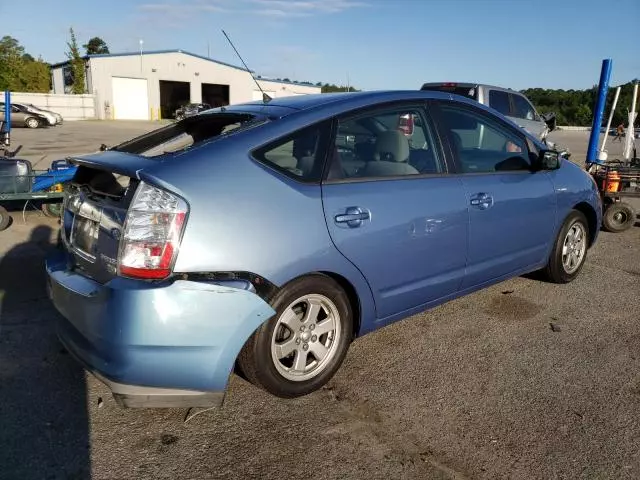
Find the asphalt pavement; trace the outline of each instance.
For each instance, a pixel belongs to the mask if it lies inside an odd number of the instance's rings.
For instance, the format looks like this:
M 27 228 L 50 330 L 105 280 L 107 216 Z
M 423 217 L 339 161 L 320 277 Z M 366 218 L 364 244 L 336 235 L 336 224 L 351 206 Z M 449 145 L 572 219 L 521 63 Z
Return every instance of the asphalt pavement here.
M 553 285 L 531 278 L 516 278 L 395 324 L 357 340 L 335 378 L 323 390 L 296 400 L 278 400 L 233 375 L 223 409 L 190 413 L 185 410 L 125 410 L 116 405 L 105 386 L 84 372 L 56 341 L 52 324 L 57 315 L 46 297 L 42 259 L 56 238 L 57 223 L 29 211 L 24 222 L 19 214 L 10 229 L 0 233 L 0 479 L 183 479 L 206 478 L 245 479 L 574 479 L 640 479 L 640 223 L 624 234 L 601 233 L 580 277 L 569 285 Z M 43 134 L 37 141 L 46 146 L 58 134 L 60 149 L 47 151 L 47 162 L 60 154 L 121 140 L 154 127 L 152 123 L 79 122 L 62 126 L 59 130 L 14 132 L 15 140 Z M 586 145 L 587 133 L 557 132 L 558 139 L 570 143 L 574 161 Z M 39 155 L 32 145 L 27 154 Z

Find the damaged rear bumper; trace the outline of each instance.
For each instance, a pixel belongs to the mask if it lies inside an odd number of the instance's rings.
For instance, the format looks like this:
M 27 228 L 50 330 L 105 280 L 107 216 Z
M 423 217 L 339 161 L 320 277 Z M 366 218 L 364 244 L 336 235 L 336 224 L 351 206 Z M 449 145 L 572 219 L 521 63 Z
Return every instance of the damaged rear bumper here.
M 117 402 L 123 407 L 204 407 L 221 405 L 230 373 L 240 350 L 253 331 L 276 312 L 250 289 L 251 285 L 234 282 L 232 287 L 222 282 L 215 283 L 181 280 L 159 283 L 152 283 L 120 278 L 101 284 L 80 274 L 67 270 L 66 253 L 61 251 L 47 259 L 48 287 L 50 298 L 62 316 L 57 319 L 57 331 L 61 342 L 82 365 L 110 388 Z

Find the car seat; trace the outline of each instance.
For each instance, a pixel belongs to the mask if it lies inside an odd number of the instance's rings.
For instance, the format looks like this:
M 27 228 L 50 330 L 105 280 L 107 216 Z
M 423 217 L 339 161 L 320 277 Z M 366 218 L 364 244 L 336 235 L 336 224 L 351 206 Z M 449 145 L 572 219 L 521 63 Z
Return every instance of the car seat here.
M 418 170 L 412 166 L 408 164 L 410 153 L 410 149 L 408 140 L 401 132 L 394 130 L 391 130 L 380 133 L 377 137 L 375 145 L 375 153 L 372 160 L 365 165 L 360 176 L 371 176 L 375 177 L 384 176 L 395 176 L 419 174 Z
M 439 173 L 439 171 L 435 157 L 431 149 L 415 149 L 410 151 L 409 164 L 418 170 L 422 174 L 432 174 Z

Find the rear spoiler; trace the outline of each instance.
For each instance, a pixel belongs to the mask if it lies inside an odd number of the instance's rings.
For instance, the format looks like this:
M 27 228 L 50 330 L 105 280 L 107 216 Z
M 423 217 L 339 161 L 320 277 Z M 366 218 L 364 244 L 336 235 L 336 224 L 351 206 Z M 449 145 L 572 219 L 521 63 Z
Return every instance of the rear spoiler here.
M 107 150 L 102 152 L 74 157 L 68 157 L 68 162 L 74 165 L 83 166 L 127 176 L 139 179 L 139 171 L 159 166 L 159 160 L 119 151 L 111 150 Z

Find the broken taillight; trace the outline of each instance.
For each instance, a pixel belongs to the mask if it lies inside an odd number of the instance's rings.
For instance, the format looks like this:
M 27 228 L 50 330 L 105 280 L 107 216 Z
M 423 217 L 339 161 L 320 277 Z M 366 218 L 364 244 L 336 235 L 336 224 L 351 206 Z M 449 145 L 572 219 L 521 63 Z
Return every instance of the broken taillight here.
M 119 274 L 123 276 L 144 279 L 164 279 L 170 275 L 177 255 L 188 212 L 188 206 L 183 199 L 171 193 L 141 181 L 137 189 L 126 217 L 123 233 L 120 242 L 118 264 Z

